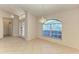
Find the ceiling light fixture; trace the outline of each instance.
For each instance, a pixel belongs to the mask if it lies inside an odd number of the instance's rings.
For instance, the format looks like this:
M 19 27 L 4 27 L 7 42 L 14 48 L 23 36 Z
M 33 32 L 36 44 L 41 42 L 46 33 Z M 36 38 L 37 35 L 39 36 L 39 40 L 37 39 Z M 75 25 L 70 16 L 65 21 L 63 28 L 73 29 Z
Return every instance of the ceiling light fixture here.
M 41 24 L 42 23 L 46 22 L 46 18 L 42 16 L 40 20 Z
M 26 17 L 24 13 L 23 15 L 19 16 L 19 20 L 21 20 L 25 18 Z

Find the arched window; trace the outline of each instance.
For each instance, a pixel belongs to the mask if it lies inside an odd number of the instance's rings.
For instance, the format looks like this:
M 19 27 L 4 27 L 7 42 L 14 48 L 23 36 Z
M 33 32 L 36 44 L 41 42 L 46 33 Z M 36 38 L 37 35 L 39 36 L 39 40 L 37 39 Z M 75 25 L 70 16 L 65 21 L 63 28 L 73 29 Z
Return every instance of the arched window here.
M 42 29 L 43 33 L 42 31 L 43 36 L 55 38 L 60 39 L 62 38 L 62 25 L 61 21 L 53 19 L 54 20 L 49 20 L 44 23 L 43 22 Z

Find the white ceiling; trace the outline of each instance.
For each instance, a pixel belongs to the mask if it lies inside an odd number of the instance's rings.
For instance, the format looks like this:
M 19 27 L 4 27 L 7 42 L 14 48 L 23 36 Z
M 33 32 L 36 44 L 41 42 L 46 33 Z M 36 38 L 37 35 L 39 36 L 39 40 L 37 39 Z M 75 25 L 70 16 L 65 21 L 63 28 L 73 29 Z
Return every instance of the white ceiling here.
M 26 12 L 27 11 L 31 13 L 36 16 L 46 16 L 46 15 L 58 12 L 71 9 L 78 8 L 79 6 L 79 5 L 74 4 L 76 5 L 67 5 L 69 4 L 64 5 L 60 4 L 16 4 L 14 5 L 0 5 L 0 8 L 1 10 L 6 12 L 6 13 L 19 15 L 24 14 L 24 10 Z

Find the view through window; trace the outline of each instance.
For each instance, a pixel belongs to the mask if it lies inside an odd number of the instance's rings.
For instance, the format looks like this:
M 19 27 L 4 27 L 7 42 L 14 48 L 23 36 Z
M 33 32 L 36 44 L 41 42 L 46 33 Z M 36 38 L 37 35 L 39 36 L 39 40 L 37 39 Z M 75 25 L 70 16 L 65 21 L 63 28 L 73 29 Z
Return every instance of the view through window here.
M 55 38 L 60 39 L 62 38 L 62 25 L 61 21 L 57 20 L 52 19 L 54 20 L 49 20 L 44 23 L 43 24 L 42 26 L 43 36 Z

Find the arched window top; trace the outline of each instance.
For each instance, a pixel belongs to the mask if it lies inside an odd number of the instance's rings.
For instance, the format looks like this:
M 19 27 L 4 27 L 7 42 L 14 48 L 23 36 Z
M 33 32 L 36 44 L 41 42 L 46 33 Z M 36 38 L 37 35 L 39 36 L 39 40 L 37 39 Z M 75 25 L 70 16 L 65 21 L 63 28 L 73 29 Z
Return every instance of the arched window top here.
M 43 34 L 44 36 L 56 38 L 61 39 L 62 37 L 62 22 L 56 19 L 50 19 L 52 20 L 45 21 L 42 25 Z
M 50 20 L 48 20 L 43 24 L 49 24 L 56 23 L 60 23 L 61 25 L 61 21 L 54 19 Z

